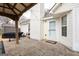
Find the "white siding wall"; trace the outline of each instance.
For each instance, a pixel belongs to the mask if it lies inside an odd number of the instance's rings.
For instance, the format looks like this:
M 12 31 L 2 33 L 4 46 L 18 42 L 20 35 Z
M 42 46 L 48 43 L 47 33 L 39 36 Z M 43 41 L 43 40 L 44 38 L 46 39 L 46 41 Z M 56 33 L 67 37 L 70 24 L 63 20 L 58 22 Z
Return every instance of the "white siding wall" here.
M 21 31 L 22 32 L 25 34 L 28 33 L 28 24 L 24 25 L 21 25 L 21 29 L 20 27 Z
M 74 8 L 73 9 L 73 48 L 75 51 L 79 51 L 79 4 L 76 4 Z
M 57 32 L 56 32 L 58 40 L 57 38 L 57 40 L 61 43 L 65 45 L 71 49 L 72 49 L 72 43 L 73 39 L 72 36 L 73 38 L 72 27 L 72 12 L 67 14 L 67 37 L 62 36 L 62 32 L 61 29 L 62 31 L 61 22 L 61 18 L 57 19 L 56 27 L 57 26 L 56 28 Z
M 69 48 L 72 49 L 73 47 L 73 22 L 72 24 L 73 18 L 73 12 L 72 11 L 68 13 L 67 14 L 67 37 L 63 37 L 62 35 L 62 31 L 60 30 L 62 30 L 61 23 L 61 18 L 63 15 L 63 13 L 60 17 L 56 18 L 56 35 L 58 42 L 62 43 L 63 44 Z M 72 4 L 66 3 L 67 4 L 63 4 L 56 9 L 54 13 L 56 14 L 57 13 L 61 13 L 65 11 L 72 10 L 73 10 L 73 6 L 76 4 Z M 65 15 L 65 14 L 64 13 L 64 15 Z
M 57 18 L 56 24 L 56 28 L 57 32 L 56 30 L 57 38 L 57 40 L 61 43 L 65 45 L 71 49 L 75 51 L 79 51 L 79 4 L 61 4 L 63 5 L 56 9 L 58 10 L 55 10 L 55 13 L 59 13 L 63 11 L 69 10 L 73 10 L 67 14 L 67 37 L 63 37 L 61 33 L 61 17 L 59 18 Z
M 44 39 L 49 39 L 49 21 L 44 21 Z M 46 33 L 46 37 L 45 35 Z
M 73 10 L 71 12 L 67 13 L 67 37 L 64 37 L 62 36 L 62 32 L 61 31 L 62 29 L 61 29 L 61 18 L 63 15 L 60 16 L 60 17 L 56 18 L 56 37 L 57 37 L 56 41 L 60 42 L 60 43 L 64 44 L 66 46 L 71 49 L 75 51 L 79 51 L 79 4 L 62 4 L 63 5 L 58 8 L 55 10 L 55 13 L 60 13 L 67 10 Z M 48 38 L 49 36 L 48 36 L 49 31 L 48 30 L 49 29 L 49 20 L 44 23 L 44 34 L 47 34 L 47 37 L 44 36 L 44 38 L 50 39 Z M 66 15 L 64 14 L 64 15 Z
M 56 33 L 57 41 L 60 42 L 61 36 L 61 18 L 56 18 Z
M 42 21 L 40 21 L 40 38 L 43 39 L 44 39 L 44 22 Z
M 68 13 L 67 16 L 67 37 L 63 37 L 62 34 L 61 29 L 62 31 L 61 24 L 61 18 L 62 16 L 58 18 L 54 19 L 56 20 L 56 37 L 55 41 L 57 41 L 65 45 L 71 49 L 72 49 L 73 44 L 72 46 L 73 41 L 73 37 L 72 39 L 73 35 L 73 34 L 72 30 L 73 32 L 72 25 L 73 27 L 72 20 L 72 11 Z M 44 34 L 46 34 L 48 35 L 43 37 L 49 40 L 49 21 L 54 20 L 49 18 L 45 23 L 44 21 Z M 52 39 L 53 41 L 53 38 Z
M 41 38 L 41 34 L 42 30 L 41 27 L 42 29 L 41 25 L 42 27 L 41 22 L 42 17 L 41 19 L 42 15 L 41 14 L 43 10 L 42 8 L 43 6 L 42 2 L 41 4 L 39 4 L 35 5 L 32 9 L 31 7 L 31 14 L 30 27 L 30 36 L 33 40 L 34 39 L 40 40 Z
M 43 39 L 44 33 L 44 22 L 42 21 L 43 19 L 45 10 L 44 9 L 44 4 L 42 4 L 44 3 L 40 4 L 40 38 Z

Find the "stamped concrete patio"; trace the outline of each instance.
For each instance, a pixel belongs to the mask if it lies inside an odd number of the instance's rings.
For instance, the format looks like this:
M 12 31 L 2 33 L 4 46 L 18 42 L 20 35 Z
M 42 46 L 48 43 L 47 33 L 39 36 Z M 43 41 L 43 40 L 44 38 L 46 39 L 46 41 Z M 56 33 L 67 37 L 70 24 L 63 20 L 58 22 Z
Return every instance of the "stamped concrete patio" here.
M 5 52 L 6 57 L 7 56 L 79 56 L 79 53 L 78 52 L 74 52 L 70 50 L 61 44 L 60 43 L 52 44 L 48 43 L 44 41 L 39 41 L 31 39 L 25 38 L 21 38 L 20 43 L 18 45 L 14 42 L 16 41 L 12 41 L 10 42 L 6 39 L 3 40 L 5 49 L 6 54 Z

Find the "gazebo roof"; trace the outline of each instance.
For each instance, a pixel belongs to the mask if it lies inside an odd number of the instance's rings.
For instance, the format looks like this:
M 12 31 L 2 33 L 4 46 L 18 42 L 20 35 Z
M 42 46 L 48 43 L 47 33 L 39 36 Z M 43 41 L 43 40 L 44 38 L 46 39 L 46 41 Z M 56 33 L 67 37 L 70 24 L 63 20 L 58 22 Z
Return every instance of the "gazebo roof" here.
M 14 18 L 18 18 L 17 19 L 26 11 L 35 5 L 37 3 L 0 3 L 0 14 L 1 16 L 5 16 L 10 18 L 14 20 L 17 20 Z

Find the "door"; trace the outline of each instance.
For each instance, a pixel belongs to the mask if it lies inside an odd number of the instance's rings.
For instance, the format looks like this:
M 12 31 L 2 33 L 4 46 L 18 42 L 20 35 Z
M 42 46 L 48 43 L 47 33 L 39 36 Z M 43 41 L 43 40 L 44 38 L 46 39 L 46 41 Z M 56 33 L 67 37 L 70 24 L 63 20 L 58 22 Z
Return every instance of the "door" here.
M 56 21 L 49 21 L 49 39 L 55 41 L 56 39 Z

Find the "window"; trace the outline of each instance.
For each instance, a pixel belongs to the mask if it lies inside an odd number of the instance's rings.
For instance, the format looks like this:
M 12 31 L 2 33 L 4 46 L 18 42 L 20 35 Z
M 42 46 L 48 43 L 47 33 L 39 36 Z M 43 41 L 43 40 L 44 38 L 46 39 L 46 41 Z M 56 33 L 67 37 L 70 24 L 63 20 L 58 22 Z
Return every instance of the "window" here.
M 49 24 L 49 36 L 53 36 L 51 35 L 55 34 L 56 29 L 55 28 L 55 21 L 50 21 Z
M 62 36 L 67 36 L 67 15 L 66 15 L 62 17 Z

